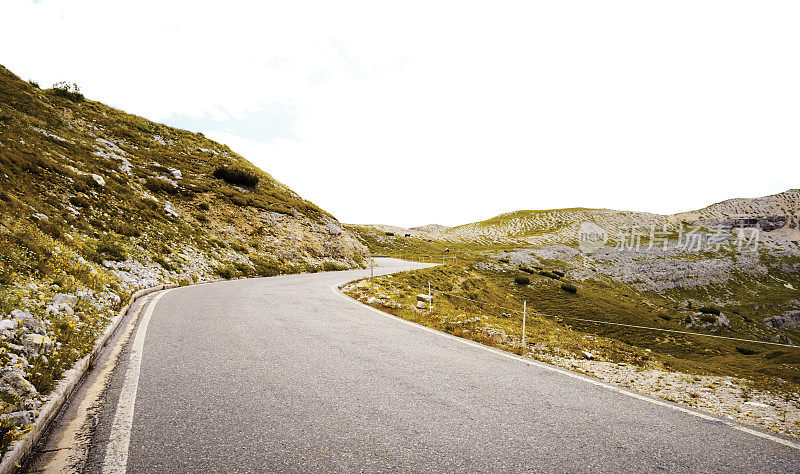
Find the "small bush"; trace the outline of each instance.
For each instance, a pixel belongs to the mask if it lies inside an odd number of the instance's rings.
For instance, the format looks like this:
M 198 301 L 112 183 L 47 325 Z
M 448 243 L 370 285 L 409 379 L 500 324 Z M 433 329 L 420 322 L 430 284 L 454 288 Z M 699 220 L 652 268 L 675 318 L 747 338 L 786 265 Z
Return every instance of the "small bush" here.
M 229 266 L 219 266 L 215 268 L 215 272 L 221 277 L 225 279 L 229 279 L 233 278 L 235 273 L 233 268 Z
M 246 254 L 250 251 L 243 245 L 237 242 L 233 242 L 230 244 L 230 248 L 238 252 Z
M 552 273 L 560 278 L 563 278 L 565 275 L 565 273 L 561 271 L 555 270 L 554 269 Z
M 659 318 L 664 319 L 662 320 L 668 321 L 672 320 L 672 317 L 666 314 L 658 314 Z
M 514 281 L 517 285 L 521 285 L 522 286 L 530 284 L 530 278 L 526 276 L 520 275 L 515 277 Z
M 248 199 L 242 196 L 232 196 L 231 200 L 233 204 L 240 207 L 244 207 L 248 205 L 249 203 Z
M 54 218 L 39 220 L 36 224 L 38 228 L 43 232 L 57 239 L 63 237 L 63 231 L 64 223 L 57 219 L 58 218 L 52 217 Z
M 237 262 L 233 265 L 237 272 L 238 272 L 242 275 L 247 276 L 251 275 L 253 271 L 253 268 L 249 265 L 240 262 Z
M 754 355 L 758 353 L 758 351 L 748 348 L 737 346 L 735 347 L 736 351 L 744 355 Z
M 104 237 L 99 240 L 96 247 L 97 254 L 102 257 L 106 257 L 106 259 L 114 261 L 123 261 L 127 259 L 127 251 L 124 246 L 108 237 Z
M 175 271 L 175 267 L 167 261 L 162 257 L 160 256 L 155 256 L 157 257 L 153 257 L 153 261 L 154 261 L 164 268 L 165 270 L 170 271 Z
M 698 308 L 698 311 L 702 313 L 708 314 L 712 314 L 718 317 L 721 313 L 720 309 L 717 308 L 712 306 L 703 306 L 705 307 Z
M 541 271 L 540 270 L 539 275 L 549 278 L 559 280 L 560 278 L 559 276 L 554 273 L 552 273 L 548 271 Z
M 322 268 L 323 271 L 340 271 L 348 269 L 346 267 L 341 265 L 334 262 L 327 262 L 327 261 L 323 263 Z
M 89 203 L 85 197 L 78 195 L 69 198 L 69 202 L 74 206 L 81 208 L 88 207 Z
M 274 276 L 282 273 L 282 267 L 279 261 L 266 258 L 256 257 L 252 257 L 251 262 L 253 266 L 253 271 L 255 275 L 266 277 Z
M 714 323 L 717 321 L 717 317 L 712 314 L 702 314 L 704 315 L 700 316 L 700 320 L 706 323 Z
M 388 236 L 394 236 L 396 235 L 392 232 L 385 232 L 385 235 Z
M 0 286 L 7 286 L 13 284 L 13 274 L 10 268 L 4 267 L 0 267 Z
M 559 287 L 563 290 L 570 293 L 575 294 L 577 293 L 577 287 L 572 284 L 568 283 L 564 283 Z
M 501 263 L 507 264 L 511 261 L 507 258 L 500 258 L 499 261 Z
M 528 274 L 533 274 L 534 272 L 534 270 L 528 267 L 522 266 L 518 269 L 521 271 Z
M 201 211 L 206 211 L 210 210 L 210 205 L 207 203 L 203 202 L 198 205 L 198 209 L 203 210 Z
M 137 226 L 132 223 L 116 221 L 112 223 L 111 227 L 113 231 L 119 234 L 130 237 L 141 237 L 141 232 Z
M 250 187 L 255 187 L 259 183 L 260 179 L 256 172 L 253 170 L 237 167 L 217 167 L 213 173 L 213 177 L 223 180 L 229 184 Z
M 62 81 L 53 85 L 52 89 L 49 90 L 52 94 L 74 102 L 81 102 L 85 100 L 85 97 L 80 93 L 80 89 L 76 83 L 70 83 L 66 81 Z
M 179 189 L 171 183 L 162 179 L 150 177 L 146 178 L 145 187 L 154 193 L 158 193 L 177 194 L 179 191 Z

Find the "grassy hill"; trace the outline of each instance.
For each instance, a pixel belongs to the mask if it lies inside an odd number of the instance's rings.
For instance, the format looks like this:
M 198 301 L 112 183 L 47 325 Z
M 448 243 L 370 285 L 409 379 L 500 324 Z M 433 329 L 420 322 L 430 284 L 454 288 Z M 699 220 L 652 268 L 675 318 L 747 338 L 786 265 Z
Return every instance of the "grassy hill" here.
M 480 222 L 428 232 L 384 226 L 349 226 L 373 253 L 409 256 L 448 265 L 376 279 L 347 286 L 348 293 L 385 311 L 462 337 L 551 361 L 561 358 L 566 367 L 581 366 L 586 350 L 603 363 L 625 364 L 643 372 L 654 370 L 692 381 L 699 377 L 718 377 L 712 388 L 721 390 L 726 376 L 745 386 L 728 407 L 746 403 L 752 387 L 766 391 L 778 399 L 800 403 L 800 348 L 787 346 L 800 343 L 800 231 L 797 224 L 800 193 L 793 189 L 770 197 L 728 200 L 697 211 L 668 216 L 602 209 L 571 209 L 516 211 Z M 604 229 L 609 239 L 597 247 L 582 247 L 577 239 L 584 221 Z M 438 301 L 432 311 L 416 310 L 416 294 L 427 293 L 430 284 Z M 799 436 L 800 419 L 768 428 Z M 523 302 L 527 302 L 526 346 L 521 344 Z M 740 231 L 757 237 L 754 245 L 742 245 L 737 239 Z M 755 420 L 745 405 L 737 408 L 748 423 Z M 753 225 L 763 225 L 760 233 L 750 234 Z M 692 405 L 695 399 L 688 395 L 681 401 Z M 641 232 L 634 240 L 631 227 Z M 710 395 L 707 406 L 716 407 Z
M 134 290 L 164 282 L 186 284 L 215 279 L 361 267 L 368 251 L 336 219 L 224 146 L 197 134 L 155 123 L 87 99 L 70 85 L 47 89 L 22 80 L 0 65 L 0 316 L 5 317 L 0 342 L 0 363 L 5 374 L 0 382 L 1 414 L 17 414 L 0 418 L 0 434 L 5 444 L 19 432 L 11 426 L 24 426 L 18 413 L 36 409 L 64 371 L 85 354 L 110 317 Z

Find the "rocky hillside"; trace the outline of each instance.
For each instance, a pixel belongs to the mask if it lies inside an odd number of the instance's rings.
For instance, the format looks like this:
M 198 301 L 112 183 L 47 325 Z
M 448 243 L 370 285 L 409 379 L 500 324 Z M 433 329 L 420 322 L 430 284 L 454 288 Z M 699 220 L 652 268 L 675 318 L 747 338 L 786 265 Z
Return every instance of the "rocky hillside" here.
M 757 225 L 766 232 L 784 229 L 791 232 L 797 230 L 800 213 L 800 190 L 794 189 L 774 195 L 757 198 L 731 199 L 699 210 L 669 215 L 662 215 L 640 212 L 579 208 L 548 210 L 526 210 L 507 213 L 486 220 L 445 229 L 442 235 L 469 238 L 484 236 L 514 238 L 522 238 L 534 244 L 555 243 L 573 244 L 582 222 L 593 222 L 605 229 L 612 237 L 626 232 L 633 227 L 647 228 L 654 227 L 676 230 L 682 225 L 700 225 L 708 228 L 723 225 L 735 227 L 752 227 Z
M 444 235 L 464 238 L 488 237 L 514 239 L 521 239 L 538 244 L 562 242 L 568 239 L 573 239 L 581 223 L 585 221 L 595 222 L 613 233 L 619 232 L 633 225 L 661 225 L 665 220 L 663 216 L 648 213 L 602 209 L 570 208 L 572 209 L 538 210 L 525 210 L 506 213 L 487 220 L 454 227 L 447 230 Z
M 0 412 L 14 415 L 0 418 L 0 434 L 6 444 L 13 433 L 8 424 L 25 425 L 35 417 L 42 395 L 51 390 L 63 371 L 84 355 L 109 318 L 132 291 L 164 282 L 187 284 L 214 279 L 361 267 L 368 251 L 331 215 L 304 199 L 226 147 L 197 134 L 154 123 L 84 98 L 76 87 L 65 84 L 48 90 L 22 80 L 0 65 L 0 318 L 0 397 L 3 403 Z

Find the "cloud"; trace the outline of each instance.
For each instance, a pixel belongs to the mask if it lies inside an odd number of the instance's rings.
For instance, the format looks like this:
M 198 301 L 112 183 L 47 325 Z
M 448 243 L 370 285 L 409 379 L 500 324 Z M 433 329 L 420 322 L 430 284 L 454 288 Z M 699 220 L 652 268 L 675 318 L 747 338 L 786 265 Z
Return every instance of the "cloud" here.
M 671 212 L 694 208 L 729 197 L 759 195 L 797 187 L 800 115 L 800 65 L 794 60 L 800 40 L 796 3 L 696 2 L 647 3 L 634 1 L 529 3 L 417 2 L 228 2 L 221 4 L 142 1 L 128 4 L 87 0 L 30 2 L 12 0 L 4 8 L 10 21 L 0 34 L 1 44 L 14 44 L 0 59 L 12 71 L 47 84 L 63 79 L 78 82 L 86 95 L 149 118 L 198 129 L 227 143 L 308 198 L 347 221 L 412 225 L 433 222 L 458 224 L 521 208 L 588 206 Z

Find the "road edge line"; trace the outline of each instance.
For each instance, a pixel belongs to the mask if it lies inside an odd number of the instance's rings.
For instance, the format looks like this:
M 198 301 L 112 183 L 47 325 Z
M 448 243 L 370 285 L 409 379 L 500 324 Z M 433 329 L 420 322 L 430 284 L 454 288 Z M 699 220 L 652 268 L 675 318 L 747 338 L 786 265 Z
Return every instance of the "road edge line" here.
M 131 346 L 127 369 L 125 374 L 121 391 L 115 410 L 108 441 L 102 463 L 101 472 L 106 473 L 125 473 L 127 469 L 127 463 L 134 412 L 145 339 L 150 320 L 160 298 L 172 291 L 169 289 L 158 294 L 150 303 L 140 321 Z
M 115 317 L 107 326 L 103 334 L 95 343 L 93 350 L 87 355 L 75 362 L 71 368 L 65 371 L 61 379 L 53 390 L 48 396 L 48 400 L 41 409 L 39 415 L 35 421 L 34 428 L 21 439 L 15 442 L 10 450 L 5 453 L 0 464 L 0 474 L 12 473 L 21 468 L 24 462 L 31 453 L 56 417 L 60 410 L 71 396 L 83 376 L 91 369 L 97 356 L 117 329 L 134 303 L 140 298 L 154 292 L 160 291 L 166 288 L 172 288 L 177 285 L 159 285 L 154 287 L 143 289 L 136 292 L 131 296 L 128 303 L 119 311 Z
M 800 451 L 800 445 L 789 440 L 742 425 L 732 420 L 701 412 L 636 392 L 631 391 L 557 366 L 533 359 L 520 356 L 489 346 L 484 345 L 474 341 L 442 332 L 379 310 L 373 307 L 346 295 L 341 291 L 342 287 L 350 282 L 331 285 L 332 292 L 345 299 L 381 315 L 385 316 L 419 329 L 444 337 L 511 359 L 582 381 L 633 398 L 709 421 L 717 422 L 734 429 L 755 436 L 795 449 Z

